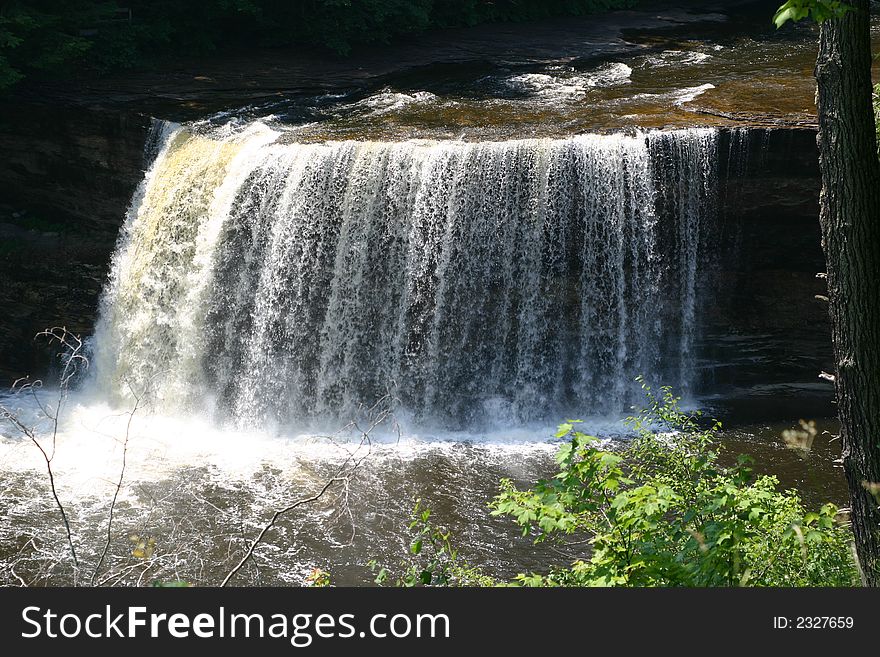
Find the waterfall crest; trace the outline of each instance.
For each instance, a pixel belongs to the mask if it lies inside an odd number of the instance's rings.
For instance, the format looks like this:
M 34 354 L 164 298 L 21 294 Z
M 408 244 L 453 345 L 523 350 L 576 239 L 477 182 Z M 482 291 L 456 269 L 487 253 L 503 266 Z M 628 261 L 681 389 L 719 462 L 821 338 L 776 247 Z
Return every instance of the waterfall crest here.
M 567 415 L 621 412 L 633 401 L 636 375 L 687 392 L 694 378 L 694 343 L 703 251 L 713 216 L 716 132 L 700 129 L 497 142 L 365 142 L 289 143 L 285 134 L 258 123 L 243 129 L 204 133 L 191 127 L 165 126 L 156 158 L 133 203 L 114 258 L 95 340 L 96 385 L 117 398 L 147 390 L 168 411 L 209 412 L 242 423 L 286 422 L 345 417 L 389 393 L 415 418 L 448 428 L 476 428 L 486 423 L 552 420 Z

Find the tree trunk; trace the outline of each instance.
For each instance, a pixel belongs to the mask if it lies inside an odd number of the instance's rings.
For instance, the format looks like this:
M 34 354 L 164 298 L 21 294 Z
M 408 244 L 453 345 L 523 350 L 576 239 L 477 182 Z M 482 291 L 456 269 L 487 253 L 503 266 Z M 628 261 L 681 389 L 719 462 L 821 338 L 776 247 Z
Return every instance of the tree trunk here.
M 836 396 L 841 424 L 843 462 L 851 497 L 851 519 L 864 585 L 880 587 L 880 507 L 873 484 L 880 484 L 880 162 L 877 157 L 875 124 L 871 98 L 871 51 L 868 0 L 849 0 L 854 9 L 842 17 L 824 22 L 821 28 L 820 49 L 816 68 L 820 163 L 822 182 L 820 221 L 827 266 L 830 310 L 836 367 Z

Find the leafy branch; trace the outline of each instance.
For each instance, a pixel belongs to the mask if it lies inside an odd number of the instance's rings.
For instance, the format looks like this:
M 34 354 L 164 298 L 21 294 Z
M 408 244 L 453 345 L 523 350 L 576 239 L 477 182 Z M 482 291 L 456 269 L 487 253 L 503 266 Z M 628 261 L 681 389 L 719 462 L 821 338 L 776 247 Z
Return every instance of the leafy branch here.
M 804 19 L 809 18 L 819 24 L 834 18 L 839 18 L 853 10 L 852 6 L 840 0 L 789 0 L 779 8 L 773 17 L 773 21 L 777 28 L 781 28 L 787 21 L 797 22 Z

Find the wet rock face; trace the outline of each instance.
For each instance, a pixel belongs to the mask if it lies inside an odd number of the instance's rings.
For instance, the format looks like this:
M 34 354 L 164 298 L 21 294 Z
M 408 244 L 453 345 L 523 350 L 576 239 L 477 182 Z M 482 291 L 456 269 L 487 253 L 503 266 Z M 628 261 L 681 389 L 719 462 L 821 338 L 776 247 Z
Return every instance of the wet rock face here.
M 810 395 L 829 412 L 832 388 L 818 379 L 819 372 L 832 370 L 830 326 L 826 303 L 816 297 L 828 294 L 824 280 L 816 275 L 825 269 L 818 222 L 820 182 L 815 130 L 752 130 L 729 131 L 722 136 L 719 232 L 718 259 L 714 266 L 714 292 L 706 295 L 701 351 L 703 388 L 728 397 L 766 395 L 769 403 L 778 404 L 781 395 Z
M 98 300 L 119 227 L 134 190 L 143 175 L 143 151 L 150 123 L 149 118 L 126 112 L 106 112 L 33 103 L 8 103 L 0 107 L 0 216 L 0 338 L 0 386 L 4 387 L 16 378 L 30 374 L 42 375 L 47 369 L 52 351 L 34 343 L 34 334 L 48 326 L 63 325 L 76 332 L 89 334 L 94 324 Z
M 110 231 L 83 230 L 76 223 L 79 219 L 48 210 L 40 212 L 4 205 L 0 209 L 0 304 L 3 310 L 0 314 L 0 384 L 4 387 L 16 378 L 30 374 L 40 376 L 47 371 L 54 350 L 33 337 L 43 329 L 57 325 L 64 326 L 75 333 L 87 335 L 92 331 L 97 310 L 97 303 L 106 273 L 107 263 L 115 241 Z
M 143 151 L 150 124 L 150 117 L 126 111 L 103 111 L 75 106 L 10 101 L 0 106 L 0 148 L 0 184 L 4 192 L 2 201 L 24 207 L 49 209 L 57 216 L 64 215 L 77 219 L 78 224 L 115 233 L 133 190 L 143 175 Z

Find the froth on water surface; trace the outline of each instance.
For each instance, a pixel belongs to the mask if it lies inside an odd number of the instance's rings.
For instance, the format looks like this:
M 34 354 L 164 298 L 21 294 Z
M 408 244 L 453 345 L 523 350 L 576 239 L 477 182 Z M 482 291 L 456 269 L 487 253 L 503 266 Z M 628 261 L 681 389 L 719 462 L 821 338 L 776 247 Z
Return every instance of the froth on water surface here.
M 3 521 L 0 525 L 0 559 L 13 570 L 3 569 L 2 584 L 18 584 L 17 576 L 32 584 L 86 583 L 105 543 L 110 503 L 122 474 L 108 558 L 99 572 L 98 584 L 131 584 L 182 579 L 200 584 L 219 584 L 275 510 L 315 494 L 348 463 L 345 482 L 332 486 L 324 497 L 285 517 L 237 579 L 238 584 L 300 584 L 315 566 L 331 571 L 336 584 L 370 582 L 369 560 L 396 563 L 406 546 L 409 514 L 415 499 L 422 499 L 467 548 L 468 558 L 495 574 L 513 574 L 542 555 L 506 523 L 490 517 L 486 506 L 503 476 L 525 484 L 552 471 L 553 444 L 551 427 L 526 427 L 492 435 L 454 434 L 425 430 L 410 432 L 390 420 L 370 430 L 368 442 L 360 431 L 351 429 L 320 435 L 290 427 L 270 433 L 259 429 L 222 429 L 200 418 L 154 414 L 146 405 L 130 415 L 131 408 L 108 406 L 77 392 L 68 398 L 54 443 L 52 464 L 56 490 L 66 508 L 82 568 L 78 573 L 72 569 L 57 509 L 54 505 L 43 460 L 33 444 L 5 426 L 0 437 L 0 462 L 4 472 Z M 40 427 L 39 438 L 47 448 L 52 442 L 51 423 L 40 422 L 40 408 L 29 399 L 3 399 L 29 425 Z M 498 550 L 499 544 L 522 548 L 505 555 Z M 47 389 L 43 404 L 51 404 L 56 392 Z M 362 417 L 362 428 L 369 428 L 369 417 Z

